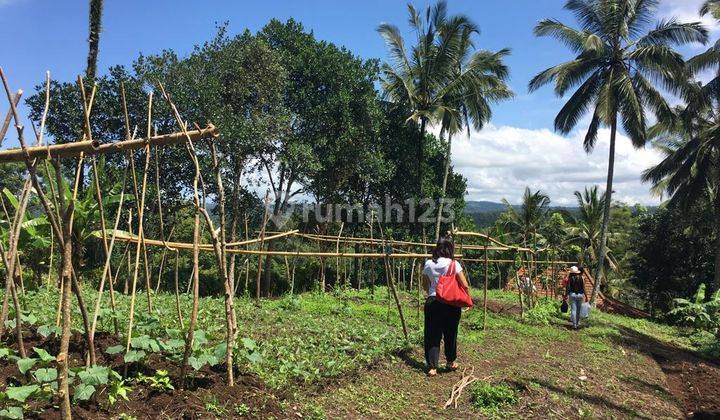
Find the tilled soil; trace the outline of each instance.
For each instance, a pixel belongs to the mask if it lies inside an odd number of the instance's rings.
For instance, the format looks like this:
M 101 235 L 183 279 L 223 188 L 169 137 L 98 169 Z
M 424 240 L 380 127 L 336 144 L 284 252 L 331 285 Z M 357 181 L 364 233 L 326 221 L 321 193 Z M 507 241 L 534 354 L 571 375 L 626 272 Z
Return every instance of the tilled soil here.
M 90 419 L 105 419 L 125 414 L 141 419 L 158 418 L 186 419 L 241 416 L 253 418 L 284 417 L 279 398 L 273 391 L 266 388 L 260 379 L 252 375 L 236 373 L 234 388 L 226 385 L 224 366 L 205 367 L 198 371 L 190 370 L 192 377 L 188 382 L 186 389 L 179 389 L 180 375 L 178 364 L 157 354 L 151 354 L 143 362 L 124 366 L 122 355 L 108 355 L 101 350 L 120 343 L 114 336 L 104 333 L 98 333 L 95 338 L 99 365 L 111 367 L 118 373 L 127 372 L 127 377 L 132 377 L 139 373 L 152 375 L 159 369 L 167 370 L 176 390 L 158 391 L 143 383 L 132 383 L 128 401 L 120 400 L 111 407 L 103 390 L 98 391 L 93 400 L 77 404 L 73 403 L 72 410 L 75 418 Z M 56 397 L 46 401 L 32 400 L 25 412 L 26 418 L 56 419 L 60 417 L 59 402 Z M 43 348 L 51 354 L 58 354 L 60 341 L 54 336 L 44 338 L 34 332 L 28 332 L 23 339 L 29 357 L 34 356 L 33 347 Z M 16 364 L 4 360 L 0 362 L 0 384 L 23 385 L 28 383 L 28 378 L 21 374 Z M 76 332 L 71 339 L 70 354 L 71 367 L 84 366 L 84 337 Z M 17 353 L 18 348 L 14 335 L 5 336 L 5 343 Z

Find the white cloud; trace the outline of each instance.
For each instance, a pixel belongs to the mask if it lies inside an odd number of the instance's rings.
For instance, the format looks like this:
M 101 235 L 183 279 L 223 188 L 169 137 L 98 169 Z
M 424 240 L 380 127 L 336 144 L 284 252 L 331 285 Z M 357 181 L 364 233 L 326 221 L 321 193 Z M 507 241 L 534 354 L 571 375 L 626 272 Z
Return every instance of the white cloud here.
M 720 25 L 716 19 L 710 15 L 700 17 L 699 10 L 704 0 L 661 0 L 658 9 L 658 16 L 665 19 L 674 17 L 683 22 L 695 22 L 699 21 L 709 29 L 713 33 L 720 30 Z
M 609 142 L 609 129 L 600 130 L 595 150 L 590 156 L 584 152 L 582 145 L 585 131 L 579 130 L 568 137 L 561 136 L 547 129 L 527 129 L 505 126 L 497 127 L 490 125 L 480 132 L 473 132 L 469 138 L 464 134 L 453 139 L 453 163 L 455 170 L 463 174 L 468 180 L 468 199 L 498 201 L 505 198 L 514 203 L 518 202 L 526 185 L 533 189 L 539 189 L 548 194 L 556 205 L 575 205 L 574 191 L 581 190 L 586 186 L 597 185 L 604 189 L 606 177 Z M 614 184 L 615 198 L 627 203 L 658 204 L 658 200 L 649 193 L 649 185 L 640 183 L 641 171 L 660 161 L 660 153 L 649 148 L 635 150 L 628 138 L 618 134 L 617 139 Z

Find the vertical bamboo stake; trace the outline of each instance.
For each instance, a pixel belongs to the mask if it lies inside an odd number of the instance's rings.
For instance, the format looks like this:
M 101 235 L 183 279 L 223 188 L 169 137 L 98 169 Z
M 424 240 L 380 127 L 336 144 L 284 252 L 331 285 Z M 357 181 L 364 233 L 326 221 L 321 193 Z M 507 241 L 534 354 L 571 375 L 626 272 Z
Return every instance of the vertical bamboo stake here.
M 144 147 L 145 155 L 145 161 L 143 173 L 143 179 L 141 189 L 140 198 L 138 206 L 138 239 L 135 253 L 133 278 L 131 296 L 126 342 L 126 352 L 129 352 L 132 335 L 137 284 L 139 272 L 140 255 L 144 242 L 144 231 L 143 227 L 145 200 L 147 185 L 148 170 L 150 161 L 150 149 L 148 144 Z M 152 107 L 152 99 L 153 95 L 151 91 L 148 98 L 148 131 L 150 130 Z M 148 302 L 148 307 L 151 308 L 151 302 L 150 291 L 149 288 L 147 292 Z M 134 164 L 132 164 L 130 169 L 134 169 Z
M 194 158 L 194 162 L 195 172 L 193 182 L 193 198 L 195 207 L 193 245 L 193 300 L 191 316 L 187 334 L 181 367 L 181 388 L 185 387 L 187 372 L 188 360 L 192 350 L 194 335 L 194 331 L 197 321 L 199 302 L 199 254 L 200 232 L 200 217 L 201 205 L 198 185 L 201 178 L 200 169 L 197 163 L 194 147 L 190 138 L 186 135 L 187 139 L 185 144 L 190 156 Z M 163 85 L 159 84 L 163 96 L 169 104 L 182 131 L 186 134 L 186 124 L 182 121 L 174 105 L 165 91 Z
M 266 227 L 269 215 L 268 216 L 269 202 L 269 190 L 268 190 L 264 201 L 265 207 L 263 218 L 263 224 L 260 233 L 260 237 L 259 248 L 262 252 L 264 246 L 264 242 Z M 262 259 L 261 253 L 258 257 L 258 267 L 256 281 L 256 300 L 258 303 L 260 299 L 261 289 Z
M 483 330 L 486 330 L 487 310 L 487 304 L 488 282 L 488 256 L 487 243 L 484 247 L 484 280 L 483 303 Z
M 175 295 L 175 300 L 179 323 L 183 331 L 184 329 L 184 324 L 183 317 L 181 309 L 179 293 L 179 250 L 175 250 L 175 271 L 174 275 Z
M 99 286 L 98 296 L 96 300 L 92 324 L 90 332 L 90 336 L 94 343 L 94 337 L 104 290 L 104 285 L 107 277 L 112 278 L 112 273 L 110 263 L 115 243 L 116 235 L 121 217 L 125 194 L 125 176 L 123 179 L 123 185 L 114 224 L 112 237 L 109 246 L 105 242 L 106 259 Z M 98 176 L 97 167 L 93 158 L 93 165 L 96 179 Z M 104 240 L 108 239 L 106 238 L 104 217 L 102 223 Z M 99 193 L 97 197 L 99 203 L 103 201 Z M 111 300 L 113 313 L 115 316 L 115 306 Z M 113 316 L 115 327 L 117 330 L 117 324 L 116 317 Z M 99 188 L 99 183 L 96 181 L 96 188 Z M 127 175 L 127 166 L 124 174 Z M 109 284 L 112 284 L 112 280 L 110 280 Z
M 421 308 L 422 304 L 422 291 L 421 293 L 422 287 L 422 262 L 418 262 L 417 267 L 418 274 L 417 287 L 417 315 L 418 329 L 422 328 L 420 317 Z
M 337 257 L 336 258 L 336 283 L 337 283 L 336 287 L 340 286 L 340 260 L 339 256 Z M 336 254 L 339 254 L 339 246 L 344 226 L 344 222 L 341 222 L 340 228 L 337 236 L 336 247 Z

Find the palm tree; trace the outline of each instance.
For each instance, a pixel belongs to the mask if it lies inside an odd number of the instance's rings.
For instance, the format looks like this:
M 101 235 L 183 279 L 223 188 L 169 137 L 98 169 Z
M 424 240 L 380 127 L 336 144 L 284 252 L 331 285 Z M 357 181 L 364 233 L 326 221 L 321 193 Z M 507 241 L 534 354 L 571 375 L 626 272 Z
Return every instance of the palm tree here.
M 417 148 L 417 192 L 422 195 L 424 148 L 427 125 L 437 122 L 444 113 L 459 113 L 459 99 L 467 95 L 483 98 L 489 88 L 506 77 L 507 70 L 500 61 L 508 50 L 502 50 L 495 55 L 482 51 L 471 55 L 472 45 L 471 37 L 478 29 L 466 15 L 447 16 L 447 2 L 440 1 L 433 7 L 428 7 L 422 17 L 412 5 L 408 3 L 409 21 L 415 35 L 415 45 L 408 51 L 399 29 L 394 25 L 382 23 L 377 30 L 384 38 L 388 48 L 392 65 L 385 63 L 382 67 L 383 74 L 382 85 L 384 93 L 391 101 L 405 105 L 411 110 L 408 120 L 419 124 Z M 475 110 L 482 110 L 487 116 L 471 115 L 482 123 L 489 118 L 487 101 L 494 99 L 489 95 L 484 100 L 473 106 Z M 469 116 L 473 112 L 467 105 Z
M 653 127 L 653 133 L 657 136 L 653 144 L 666 156 L 660 163 L 644 172 L 642 179 L 653 183 L 656 192 L 666 192 L 669 196 L 668 205 L 687 209 L 697 204 L 710 203 L 714 214 L 713 226 L 716 240 L 713 282 L 708 297 L 720 288 L 720 107 L 717 101 L 695 99 L 688 108 L 678 111 L 679 117 L 671 124 L 659 124 Z M 699 92 L 713 92 L 707 85 L 701 88 Z M 699 109 L 694 106 L 704 102 L 704 107 Z
M 720 0 L 708 0 L 703 3 L 700 9 L 700 15 L 703 16 L 707 14 L 710 14 L 717 19 L 720 19 Z
M 89 21 L 89 31 L 88 44 L 89 48 L 88 53 L 86 72 L 86 77 L 92 81 L 95 79 L 97 71 L 97 61 L 99 50 L 99 40 L 101 28 L 101 21 L 103 4 L 103 0 L 90 0 Z
M 440 225 L 447 186 L 451 155 L 452 137 L 465 127 L 469 137 L 471 124 L 476 131 L 480 131 L 492 116 L 491 103 L 510 98 L 514 95 L 506 83 L 509 72 L 507 67 L 503 62 L 504 57 L 510 53 L 507 48 L 496 52 L 481 50 L 473 51 L 472 35 L 479 32 L 473 25 L 467 25 L 456 37 L 456 46 L 458 62 L 453 77 L 453 81 L 466 79 L 468 83 L 461 83 L 458 89 L 447 89 L 448 95 L 443 101 L 446 105 L 441 112 L 441 133 L 447 133 L 448 137 L 442 186 L 442 190 L 437 213 L 435 234 L 436 240 L 440 235 Z M 447 35 L 443 32 L 441 36 Z
M 625 132 L 635 147 L 644 147 L 647 137 L 646 130 L 647 126 L 646 111 L 651 111 L 660 122 L 673 118 L 673 113 L 663 96 L 652 84 L 657 83 L 672 93 L 682 93 L 686 75 L 683 58 L 671 46 L 707 41 L 707 32 L 700 23 L 681 23 L 674 19 L 662 21 L 645 33 L 657 4 L 657 0 L 567 0 L 565 8 L 575 15 L 581 26 L 580 31 L 553 19 L 542 20 L 535 28 L 536 36 L 552 36 L 566 45 L 577 55 L 574 59 L 542 71 L 529 82 L 529 90 L 533 91 L 546 84 L 554 82 L 556 95 L 562 96 L 571 89 L 578 87 L 559 112 L 555 120 L 555 130 L 567 135 L 588 111 L 592 109 L 592 118 L 584 140 L 585 151 L 591 153 L 596 143 L 598 130 L 601 125 L 610 127 L 610 140 L 606 189 L 597 261 L 594 276 L 596 280 L 591 301 L 594 302 L 599 291 L 605 258 L 612 193 L 618 116 Z
M 550 198 L 539 190 L 532 193 L 528 186 L 524 192 L 520 212 L 516 211 L 514 207 L 505 199 L 502 200 L 507 208 L 504 224 L 511 230 L 518 234 L 522 243 L 525 248 L 528 244 L 528 240 L 532 239 L 535 244 L 537 241 L 538 231 L 543 227 L 548 217 Z
M 581 260 L 584 264 L 597 263 L 599 246 L 603 216 L 603 205 L 605 201 L 605 194 L 600 194 L 597 185 L 590 188 L 585 188 L 584 192 L 575 191 L 579 212 L 579 214 L 575 221 L 574 225 L 568 229 L 570 236 L 567 242 L 578 244 L 582 250 L 582 256 Z M 606 245 L 605 268 L 616 269 L 617 265 L 613 257 L 610 249 Z

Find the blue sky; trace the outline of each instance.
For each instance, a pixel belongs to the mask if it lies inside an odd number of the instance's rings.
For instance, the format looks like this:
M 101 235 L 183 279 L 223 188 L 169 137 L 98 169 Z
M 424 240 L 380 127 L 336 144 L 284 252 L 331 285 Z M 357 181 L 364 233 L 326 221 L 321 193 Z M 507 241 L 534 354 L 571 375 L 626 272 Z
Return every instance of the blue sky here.
M 516 202 L 525 184 L 546 190 L 558 205 L 572 202 L 572 191 L 594 183 L 602 184 L 607 156 L 602 141 L 594 155 L 585 156 L 579 146 L 579 132 L 563 137 L 552 132 L 552 121 L 562 102 L 549 88 L 528 95 L 526 87 L 528 80 L 540 70 L 571 57 L 569 51 L 552 39 L 540 39 L 533 36 L 532 28 L 541 18 L 552 17 L 574 24 L 571 16 L 562 9 L 563 0 L 449 0 L 450 12 L 468 14 L 482 28 L 477 44 L 480 48 L 494 50 L 507 47 L 513 51 L 507 62 L 511 70 L 510 84 L 517 96 L 514 100 L 496 106 L 491 125 L 480 133 L 473 133 L 470 139 L 460 139 L 453 157 L 456 167 L 469 178 L 469 199 L 498 200 L 503 197 Z M 407 30 L 407 1 L 358 1 L 319 0 L 297 1 L 274 0 L 256 1 L 146 1 L 105 1 L 99 63 L 100 73 L 115 64 L 129 64 L 140 54 L 153 54 L 169 47 L 183 54 L 214 35 L 217 22 L 229 21 L 230 33 L 259 29 L 271 18 L 286 19 L 292 17 L 301 22 L 318 37 L 344 46 L 364 58 L 385 58 L 385 45 L 375 29 L 382 22 L 391 22 Z M 0 0 L 0 32 L 8 43 L 0 51 L 0 64 L 10 79 L 11 87 L 29 91 L 43 79 L 45 70 L 49 70 L 53 79 L 73 80 L 85 70 L 88 1 Z M 616 189 L 619 197 L 629 202 L 655 203 L 638 180 L 639 173 L 658 158 L 651 150 L 641 151 L 638 157 L 628 148 L 625 156 L 619 156 L 620 181 Z M 696 14 L 700 0 L 662 0 L 658 12 L 659 18 L 673 15 L 685 20 L 699 20 Z M 424 7 L 428 2 L 415 1 L 416 8 Z M 683 52 L 690 54 L 701 50 L 691 48 Z M 5 113 L 4 102 L 0 112 Z

